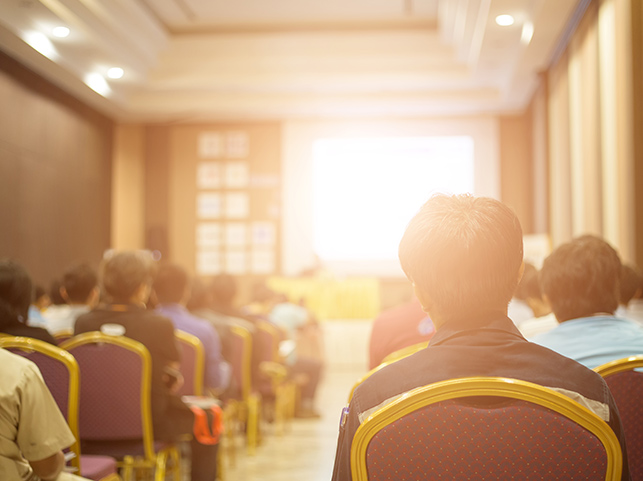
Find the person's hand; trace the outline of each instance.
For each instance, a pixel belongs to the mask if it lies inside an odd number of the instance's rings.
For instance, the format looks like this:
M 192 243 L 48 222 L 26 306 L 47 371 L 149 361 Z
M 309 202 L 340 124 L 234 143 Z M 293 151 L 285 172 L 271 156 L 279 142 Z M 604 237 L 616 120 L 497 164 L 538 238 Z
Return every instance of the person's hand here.
M 164 383 L 173 394 L 177 393 L 184 384 L 184 379 L 181 373 L 176 369 L 171 367 L 167 367 L 164 369 L 163 380 Z

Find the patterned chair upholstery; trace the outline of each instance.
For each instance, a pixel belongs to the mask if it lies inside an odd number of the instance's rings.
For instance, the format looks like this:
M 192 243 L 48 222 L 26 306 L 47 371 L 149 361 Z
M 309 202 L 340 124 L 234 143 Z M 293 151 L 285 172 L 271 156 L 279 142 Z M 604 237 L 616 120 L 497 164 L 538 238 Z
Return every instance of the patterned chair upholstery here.
M 596 415 L 568 398 L 552 390 L 522 381 L 499 378 L 466 378 L 447 381 L 415 389 L 375 412 L 364 421 L 354 436 L 351 453 L 351 467 L 354 481 L 374 481 L 458 479 L 497 480 L 620 480 L 622 465 L 620 445 L 610 427 Z
M 71 466 L 85 478 L 96 480 L 120 479 L 117 473 L 116 459 L 108 456 L 92 455 L 81 455 L 78 439 L 78 417 L 79 371 L 78 365 L 73 356 L 64 350 L 47 343 L 35 339 L 23 337 L 1 337 L 0 346 L 29 359 L 37 365 L 47 386 L 68 424 L 77 441 L 69 448 L 75 455 L 70 462 Z
M 643 355 L 635 356 L 614 361 L 595 368 L 597 372 L 603 376 L 616 402 L 621 418 L 625 434 L 630 473 L 633 481 L 643 481 L 643 372 L 635 369 L 643 368 Z
M 147 471 L 154 469 L 156 481 L 165 480 L 167 465 L 170 460 L 174 481 L 180 481 L 180 462 L 178 450 L 173 444 L 154 441 L 150 403 L 151 369 L 151 357 L 145 346 L 138 342 L 121 336 L 111 336 L 96 332 L 89 332 L 72 338 L 61 346 L 72 354 L 77 360 L 81 375 L 79 421 L 79 432 L 83 450 L 95 454 L 106 454 L 119 460 L 119 466 L 123 468 L 123 476 L 126 480 L 133 479 L 134 470 Z
M 205 355 L 203 345 L 199 339 L 195 336 L 180 330 L 175 330 L 175 336 L 181 348 L 181 356 L 180 371 L 184 378 L 184 382 L 177 394 L 181 396 L 186 395 L 202 396 L 203 392 L 205 365 Z

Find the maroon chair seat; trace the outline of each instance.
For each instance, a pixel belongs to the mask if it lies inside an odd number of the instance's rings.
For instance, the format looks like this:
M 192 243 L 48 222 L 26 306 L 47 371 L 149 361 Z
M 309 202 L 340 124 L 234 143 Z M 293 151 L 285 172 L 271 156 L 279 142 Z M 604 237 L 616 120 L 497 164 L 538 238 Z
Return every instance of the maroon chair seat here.
M 80 460 L 81 472 L 82 477 L 94 480 L 99 480 L 113 474 L 117 473 L 117 462 L 113 457 L 88 455 L 82 455 Z

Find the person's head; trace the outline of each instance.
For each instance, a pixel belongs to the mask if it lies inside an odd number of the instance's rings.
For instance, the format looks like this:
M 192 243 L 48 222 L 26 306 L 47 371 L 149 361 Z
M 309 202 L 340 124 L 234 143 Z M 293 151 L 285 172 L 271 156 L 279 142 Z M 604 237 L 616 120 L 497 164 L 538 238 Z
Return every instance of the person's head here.
M 214 306 L 227 307 L 231 307 L 237 294 L 237 284 L 235 278 L 228 274 L 219 274 L 213 278 L 210 284 L 210 293 L 212 302 Z
M 190 280 L 187 271 L 183 268 L 175 264 L 164 264 L 159 269 L 154 281 L 153 288 L 159 303 L 185 303 L 189 294 L 189 288 Z
M 187 307 L 189 310 L 206 309 L 210 308 L 211 298 L 210 293 L 202 279 L 196 277 L 192 279 L 190 293 L 190 297 L 187 303 Z
M 563 322 L 600 313 L 614 313 L 619 304 L 619 284 L 621 264 L 618 254 L 607 242 L 595 236 L 586 235 L 559 246 L 545 260 L 540 275 L 541 288 L 559 322 Z
M 525 263 L 524 272 L 514 294 L 515 298 L 522 300 L 527 303 L 532 310 L 535 317 L 540 317 L 549 314 L 551 311 L 548 305 L 543 298 L 540 286 L 539 271 L 531 264 Z
M 25 268 L 20 264 L 12 260 L 0 260 L 0 325 L 9 325 L 14 324 L 22 320 L 26 322 L 28 318 L 28 311 L 34 295 L 31 278 Z
M 486 313 L 502 311 L 506 313 L 507 306 L 519 281 L 523 255 L 522 230 L 518 219 L 511 209 L 497 200 L 464 194 L 452 196 L 438 195 L 431 197 L 409 223 L 399 245 L 399 257 L 402 268 L 413 285 L 417 295 L 424 308 L 439 326 L 450 320 Z
M 45 289 L 40 285 L 35 285 L 33 288 L 33 299 L 32 303 L 38 310 L 43 311 L 49 307 L 52 303 L 51 299 L 49 295 Z
M 643 290 L 643 277 L 637 267 L 623 264 L 621 269 L 619 301 L 621 305 L 627 306 L 632 299 L 641 297 Z
M 146 251 L 128 251 L 116 252 L 108 251 L 102 263 L 99 276 L 104 293 L 114 302 L 121 303 L 140 302 L 144 303 L 148 300 L 153 278 L 155 265 L 151 254 Z
M 95 271 L 86 263 L 81 263 L 70 267 L 64 272 L 61 283 L 60 290 L 61 296 L 70 304 L 83 304 L 92 305 L 97 301 L 98 295 L 98 277 Z
M 62 281 L 59 279 L 55 279 L 50 282 L 49 289 L 49 296 L 53 305 L 64 305 L 68 302 L 62 297 L 61 293 Z

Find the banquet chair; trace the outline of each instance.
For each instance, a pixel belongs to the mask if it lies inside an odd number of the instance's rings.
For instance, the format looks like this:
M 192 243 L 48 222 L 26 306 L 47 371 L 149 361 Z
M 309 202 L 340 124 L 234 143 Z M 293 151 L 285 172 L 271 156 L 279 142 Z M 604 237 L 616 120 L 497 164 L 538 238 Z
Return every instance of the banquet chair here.
M 61 412 L 64 416 L 76 441 L 69 449 L 74 455 L 69 462 L 75 472 L 88 479 L 105 481 L 121 479 L 117 473 L 117 467 L 115 459 L 107 456 L 81 455 L 78 439 L 78 412 L 79 370 L 77 362 L 71 354 L 64 350 L 45 342 L 33 338 L 4 336 L 0 338 L 0 348 L 5 348 L 34 362 L 38 367 L 46 384 Z
M 411 390 L 368 416 L 357 429 L 351 445 L 351 468 L 353 481 L 465 479 L 488 480 L 520 479 L 525 481 L 538 480 L 621 480 L 622 454 L 618 440 L 608 424 L 595 414 L 571 399 L 553 390 L 515 379 L 475 377 L 449 380 Z
M 106 335 L 99 332 L 89 332 L 74 337 L 61 346 L 75 357 L 80 368 L 81 378 L 79 412 L 79 431 L 82 449 L 87 452 L 110 455 L 119 460 L 126 481 L 133 479 L 135 472 L 139 475 L 154 470 L 155 481 L 164 481 L 169 463 L 174 481 L 181 480 L 179 452 L 174 443 L 154 441 L 151 413 L 150 398 L 152 365 L 150 354 L 144 345 L 127 337 Z
M 639 369 L 643 367 L 643 355 L 638 355 L 610 362 L 597 367 L 593 369 L 604 378 L 616 402 L 621 418 L 625 435 L 630 472 L 633 481 L 643 480 L 643 372 Z
M 181 396 L 186 395 L 202 396 L 203 392 L 205 365 L 205 355 L 203 345 L 197 337 L 181 330 L 175 330 L 175 337 L 181 347 L 181 360 L 179 369 L 185 381 L 177 393 Z
M 52 334 L 54 338 L 58 343 L 59 344 L 61 344 L 66 341 L 72 337 L 73 337 L 73 331 L 71 330 L 62 330 Z

